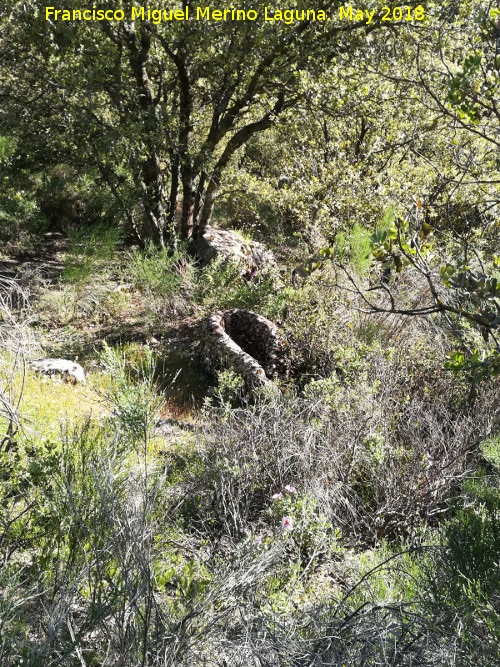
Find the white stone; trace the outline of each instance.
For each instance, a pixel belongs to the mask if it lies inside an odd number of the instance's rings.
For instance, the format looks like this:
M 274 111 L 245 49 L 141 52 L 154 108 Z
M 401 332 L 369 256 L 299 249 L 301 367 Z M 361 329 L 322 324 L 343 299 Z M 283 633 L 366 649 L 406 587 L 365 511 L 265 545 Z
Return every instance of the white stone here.
M 85 374 L 82 366 L 70 360 L 62 359 L 53 359 L 42 359 L 30 361 L 30 364 L 34 370 L 46 375 L 59 375 L 67 382 L 77 383 L 79 382 L 85 384 L 86 382 Z

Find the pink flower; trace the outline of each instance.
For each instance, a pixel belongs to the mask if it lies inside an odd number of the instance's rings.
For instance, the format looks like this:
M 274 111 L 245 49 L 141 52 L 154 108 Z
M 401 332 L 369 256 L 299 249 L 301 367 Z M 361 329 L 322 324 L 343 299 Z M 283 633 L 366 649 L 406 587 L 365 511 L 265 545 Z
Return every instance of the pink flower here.
M 286 530 L 291 530 L 293 527 L 294 522 L 291 516 L 284 516 L 282 519 L 282 528 Z
M 285 486 L 285 491 L 286 491 L 290 493 L 296 493 L 296 488 L 292 485 L 289 485 Z
M 283 497 L 282 493 L 280 492 L 281 493 L 276 493 L 272 495 L 272 499 L 275 500 L 282 499 Z
M 256 536 L 254 539 L 255 544 L 259 545 L 262 541 L 262 537 L 260 536 Z

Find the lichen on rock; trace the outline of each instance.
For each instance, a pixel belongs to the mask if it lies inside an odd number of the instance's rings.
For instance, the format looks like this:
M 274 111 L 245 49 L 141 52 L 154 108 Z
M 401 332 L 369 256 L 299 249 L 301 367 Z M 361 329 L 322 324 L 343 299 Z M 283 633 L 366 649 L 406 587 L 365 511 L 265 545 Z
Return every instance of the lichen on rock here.
M 75 384 L 79 382 L 85 385 L 86 381 L 84 370 L 81 365 L 73 361 L 64 359 L 52 359 L 42 359 L 34 360 L 30 362 L 31 367 L 37 372 L 50 376 L 57 375 L 61 376 L 64 381 Z
M 194 243 L 194 251 L 201 264 L 205 266 L 216 259 L 229 260 L 240 264 L 250 271 L 276 265 L 273 253 L 262 243 L 243 239 L 238 233 L 232 230 L 222 230 L 214 228 L 208 228 L 203 235 L 197 238 Z

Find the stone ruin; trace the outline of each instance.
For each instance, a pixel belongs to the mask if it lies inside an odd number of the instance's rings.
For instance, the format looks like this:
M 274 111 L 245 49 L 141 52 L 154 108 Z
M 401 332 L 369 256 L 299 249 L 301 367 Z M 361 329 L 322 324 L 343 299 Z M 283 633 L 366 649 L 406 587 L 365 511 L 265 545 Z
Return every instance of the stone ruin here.
M 256 313 L 241 309 L 234 309 L 226 311 L 216 311 L 203 324 L 200 353 L 203 367 L 211 373 L 227 368 L 231 368 L 244 379 L 246 388 L 250 390 L 259 387 L 273 385 L 273 378 L 283 372 L 284 365 L 283 358 L 285 342 L 278 332 L 278 328 L 276 324 Z

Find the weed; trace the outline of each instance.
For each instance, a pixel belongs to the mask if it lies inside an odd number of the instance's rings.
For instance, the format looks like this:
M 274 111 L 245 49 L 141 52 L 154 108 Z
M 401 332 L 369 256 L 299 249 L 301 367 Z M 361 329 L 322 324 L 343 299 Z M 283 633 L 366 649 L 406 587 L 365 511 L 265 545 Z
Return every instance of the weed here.
M 143 293 L 146 298 L 149 309 L 155 318 L 170 318 L 191 313 L 193 309 L 191 301 L 194 290 L 195 269 L 193 262 L 183 247 L 170 253 L 167 249 L 158 248 L 150 244 L 145 251 L 135 250 L 129 251 L 126 257 L 127 271 L 133 285 Z
M 122 236 L 122 230 L 118 227 L 102 223 L 88 228 L 72 226 L 68 230 L 69 249 L 64 260 L 64 267 L 61 277 L 63 282 L 80 285 L 104 270 L 109 271 L 110 265 L 113 261 L 116 250 Z

